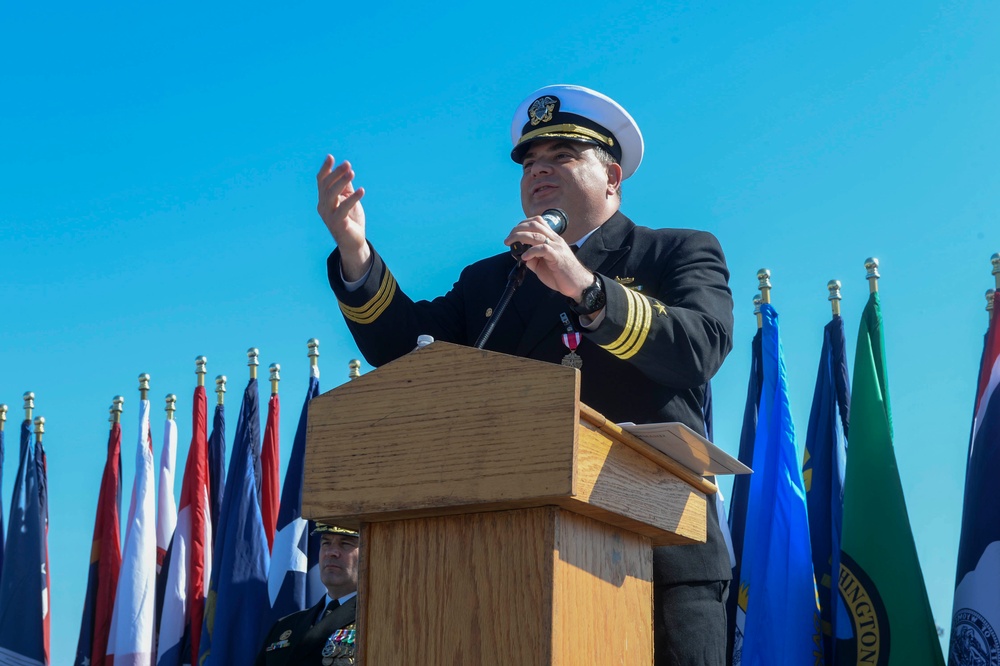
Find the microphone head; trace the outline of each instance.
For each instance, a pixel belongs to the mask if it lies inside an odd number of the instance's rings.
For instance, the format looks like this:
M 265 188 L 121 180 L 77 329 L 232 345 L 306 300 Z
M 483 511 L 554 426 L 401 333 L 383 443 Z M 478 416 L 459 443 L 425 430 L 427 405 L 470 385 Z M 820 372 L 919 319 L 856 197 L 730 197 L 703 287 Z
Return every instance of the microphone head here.
M 561 235 L 565 232 L 568 224 L 568 219 L 566 213 L 562 210 L 558 208 L 552 208 L 544 211 L 540 216 L 546 223 L 556 234 Z

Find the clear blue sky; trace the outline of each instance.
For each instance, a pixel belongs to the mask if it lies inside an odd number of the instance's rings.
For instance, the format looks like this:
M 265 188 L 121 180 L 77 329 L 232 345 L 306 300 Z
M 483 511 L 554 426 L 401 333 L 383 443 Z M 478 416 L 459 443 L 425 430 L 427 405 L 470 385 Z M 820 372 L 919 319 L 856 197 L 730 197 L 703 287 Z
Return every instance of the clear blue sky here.
M 863 261 L 880 257 L 896 453 L 936 622 L 949 628 L 967 443 L 993 251 L 1000 249 L 1000 178 L 995 159 L 1000 150 L 1000 5 L 973 2 L 803 3 L 576 3 L 570 12 L 556 6 L 387 3 L 350 7 L 329 3 L 129 6 L 8 3 L 0 12 L 0 322 L 0 400 L 13 408 L 2 484 L 6 514 L 16 468 L 16 426 L 23 391 L 33 390 L 47 427 L 51 498 L 54 663 L 69 663 L 77 636 L 111 399 L 125 394 L 124 513 L 135 467 L 137 374 L 152 374 L 155 449 L 162 444 L 163 395 L 178 393 L 182 470 L 189 440 L 195 356 L 209 356 L 209 380 L 222 372 L 230 377 L 230 443 L 246 377 L 245 352 L 252 345 L 283 368 L 283 461 L 286 457 L 307 382 L 306 340 L 319 337 L 324 391 L 343 382 L 356 351 L 326 284 L 324 260 L 333 245 L 315 211 L 315 174 L 326 152 L 351 159 L 365 189 L 370 237 L 412 297 L 432 297 L 448 289 L 463 265 L 499 250 L 509 228 L 521 218 L 517 189 L 519 170 L 508 158 L 510 117 L 523 96 L 548 83 L 577 83 L 604 91 L 627 107 L 645 133 L 644 164 L 625 186 L 623 211 L 642 225 L 704 228 L 716 234 L 727 253 L 736 305 L 736 347 L 715 381 L 717 443 L 735 455 L 746 388 L 757 268 L 771 268 L 798 428 L 804 438 L 824 324 L 830 316 L 825 283 L 842 279 L 851 359 L 866 288 Z

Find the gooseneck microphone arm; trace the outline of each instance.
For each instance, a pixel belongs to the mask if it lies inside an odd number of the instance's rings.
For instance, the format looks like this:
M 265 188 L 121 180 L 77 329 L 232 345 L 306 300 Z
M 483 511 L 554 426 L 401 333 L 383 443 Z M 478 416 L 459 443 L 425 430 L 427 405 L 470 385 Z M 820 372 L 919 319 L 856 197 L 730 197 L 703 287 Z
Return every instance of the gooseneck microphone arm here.
M 473 347 L 483 349 L 487 341 L 492 334 L 500 318 L 512 299 L 515 291 L 523 282 L 528 268 L 520 258 L 523 253 L 532 246 L 515 242 L 511 247 L 511 253 L 518 261 L 509 274 L 506 287 L 484 328 Z M 540 216 L 553 231 L 560 235 L 565 232 L 567 225 L 567 217 L 564 211 L 555 208 L 544 211 Z

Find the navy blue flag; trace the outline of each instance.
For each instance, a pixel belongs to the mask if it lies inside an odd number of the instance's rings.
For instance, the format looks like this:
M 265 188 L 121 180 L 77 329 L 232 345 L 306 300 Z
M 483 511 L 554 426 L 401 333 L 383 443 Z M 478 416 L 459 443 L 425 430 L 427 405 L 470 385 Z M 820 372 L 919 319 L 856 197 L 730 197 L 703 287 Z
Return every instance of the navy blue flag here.
M 226 431 L 224 404 L 217 404 L 215 408 L 212 431 L 209 439 L 208 446 L 210 509 L 213 535 L 218 535 L 218 518 L 221 510 L 225 487 L 225 461 L 226 451 L 225 432 Z
M 39 472 L 36 468 L 36 455 L 30 420 L 22 423 L 20 438 L 19 464 L 11 506 L 5 564 L 0 580 L 0 661 L 28 665 L 47 665 L 45 644 L 43 596 L 46 588 L 43 515 L 40 501 Z
M 2 572 L 5 546 L 4 516 L 2 500 L 0 500 L 0 570 Z M 2 488 L 3 471 L 5 451 L 4 438 L 4 430 L 0 428 L 0 499 L 3 495 Z
M 1000 502 L 996 502 L 996 479 L 1000 466 L 1000 327 L 1000 298 L 995 294 L 993 316 L 986 338 L 981 363 L 968 456 L 960 542 L 959 546 L 948 662 L 949 666 L 979 663 L 994 664 L 1000 657 L 1000 647 L 996 639 L 1000 624 Z
M 269 575 L 269 593 L 272 623 L 289 614 L 315 605 L 325 595 L 326 590 L 319 579 L 318 560 L 320 537 L 311 535 L 314 525 L 313 521 L 304 520 L 301 515 L 304 478 L 306 426 L 309 402 L 319 394 L 319 379 L 317 367 L 313 365 L 306 397 L 302 408 L 284 481 Z
M 745 597 L 741 598 L 738 586 L 741 570 L 751 474 L 735 476 L 730 499 L 729 525 L 735 559 L 732 579 L 736 585 L 732 585 L 727 601 L 727 664 L 733 664 L 734 641 L 736 630 L 736 620 L 738 611 L 745 614 L 746 608 Z M 759 328 L 752 341 L 751 368 L 743 421 L 738 458 L 744 465 L 752 466 L 754 443 L 762 382 L 761 345 L 762 334 Z
M 267 587 L 269 554 L 254 476 L 253 439 L 255 435 L 259 450 L 260 435 L 257 379 L 251 379 L 245 391 L 239 417 L 220 515 L 218 537 L 215 543 L 211 578 L 201 639 L 199 665 L 204 666 L 253 663 L 268 630 L 269 606 Z
M 740 580 L 740 596 L 746 598 L 741 648 L 738 615 L 734 655 L 740 653 L 741 666 L 769 666 L 773 664 L 815 664 L 813 650 L 819 638 L 819 614 L 810 549 L 805 490 L 797 453 L 795 432 L 790 410 L 788 386 L 776 310 L 765 302 L 760 308 L 763 322 L 761 356 L 763 376 L 753 461 Z
M 837 606 L 841 604 L 838 584 L 840 568 L 840 552 L 846 460 L 846 440 L 849 422 L 850 390 L 843 319 L 837 314 L 824 328 L 824 336 L 809 423 L 803 465 L 803 476 L 805 484 L 813 565 L 820 605 L 820 614 L 823 631 L 822 650 L 823 664 L 834 664 L 838 614 L 846 620 L 844 607 L 838 613 Z

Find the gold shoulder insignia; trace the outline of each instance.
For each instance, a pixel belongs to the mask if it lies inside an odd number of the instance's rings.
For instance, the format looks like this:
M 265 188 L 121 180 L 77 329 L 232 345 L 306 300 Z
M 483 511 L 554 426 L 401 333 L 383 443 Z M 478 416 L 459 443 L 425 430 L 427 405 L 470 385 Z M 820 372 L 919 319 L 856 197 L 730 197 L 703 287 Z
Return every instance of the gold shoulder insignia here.
M 634 278 L 628 277 L 620 277 L 616 276 L 615 281 L 624 286 L 630 285 L 634 282 Z
M 651 299 L 653 307 L 656 310 L 657 316 L 666 316 L 667 312 L 666 306 L 662 303 L 654 299 Z

